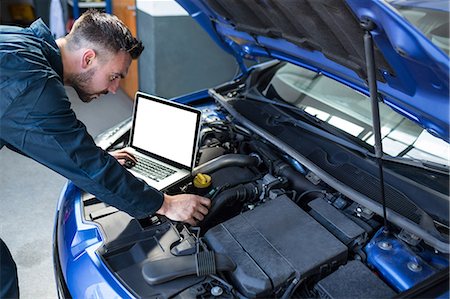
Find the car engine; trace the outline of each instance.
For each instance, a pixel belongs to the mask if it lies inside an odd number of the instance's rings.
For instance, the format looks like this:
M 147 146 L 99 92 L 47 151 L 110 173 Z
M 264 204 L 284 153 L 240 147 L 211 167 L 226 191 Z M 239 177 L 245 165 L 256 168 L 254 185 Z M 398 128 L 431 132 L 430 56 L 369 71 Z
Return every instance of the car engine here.
M 97 251 L 113 274 L 137 297 L 213 298 L 259 297 L 282 298 L 297 297 L 320 298 L 350 298 L 354 297 L 389 298 L 449 266 L 445 258 L 398 228 L 388 235 L 383 234 L 381 217 L 331 188 L 312 172 L 246 129 L 232 122 L 225 112 L 212 105 L 203 105 L 202 109 L 203 121 L 197 165 L 191 178 L 167 190 L 169 194 L 188 193 L 198 194 L 211 198 L 212 205 L 208 215 L 197 227 L 171 221 L 161 215 L 139 220 L 101 202 L 87 193 L 83 199 L 85 220 L 96 222 L 103 232 L 104 245 Z M 120 148 L 126 138 L 126 134 L 109 148 Z M 395 254 L 397 263 L 389 262 Z

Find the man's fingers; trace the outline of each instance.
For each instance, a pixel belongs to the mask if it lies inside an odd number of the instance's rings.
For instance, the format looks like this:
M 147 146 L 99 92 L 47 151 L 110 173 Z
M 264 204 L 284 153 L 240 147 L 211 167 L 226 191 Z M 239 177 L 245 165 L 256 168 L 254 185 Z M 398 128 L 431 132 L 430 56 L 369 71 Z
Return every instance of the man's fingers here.
M 165 194 L 163 204 L 157 212 L 167 217 L 172 220 L 185 222 L 195 226 L 199 220 L 201 222 L 208 213 L 208 208 L 210 207 L 211 203 L 210 199 L 202 197 L 197 195 L 189 194 L 180 194 L 172 196 Z
M 128 153 L 119 153 L 116 157 L 116 159 L 122 159 L 131 160 L 135 162 L 136 162 L 136 160 L 134 156 Z
M 208 213 L 208 209 L 204 206 L 203 205 L 199 205 L 197 208 L 197 212 L 203 215 L 206 215 Z M 204 218 L 200 219 L 196 217 L 199 220 L 204 220 L 202 219 Z
M 207 207 L 209 208 L 211 204 L 211 200 L 208 198 L 204 197 L 200 197 L 200 200 L 199 200 L 202 205 Z
M 191 218 L 187 219 L 186 221 L 183 221 L 193 226 L 195 226 L 197 223 L 198 222 L 193 219 L 195 218 Z
M 193 214 L 193 218 L 199 221 L 202 221 L 204 218 L 204 214 L 203 214 L 199 212 L 196 212 Z
M 115 151 L 109 153 L 116 158 L 118 160 L 131 160 L 136 163 L 137 162 L 135 157 L 130 153 L 122 149 Z
M 129 154 L 131 153 L 126 152 L 127 159 L 129 159 L 133 161 L 135 163 L 137 163 L 137 159 L 133 156 L 135 155 Z

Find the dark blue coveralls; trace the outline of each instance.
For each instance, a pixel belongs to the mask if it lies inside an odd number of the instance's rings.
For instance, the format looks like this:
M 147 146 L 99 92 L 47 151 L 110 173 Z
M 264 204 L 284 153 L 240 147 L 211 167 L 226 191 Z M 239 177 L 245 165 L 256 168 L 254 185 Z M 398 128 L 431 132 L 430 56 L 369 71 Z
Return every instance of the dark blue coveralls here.
M 91 193 L 104 202 L 128 213 L 137 218 L 142 218 L 151 214 L 158 210 L 162 204 L 163 194 L 137 179 L 122 167 L 115 158 L 96 146 L 83 123 L 78 120 L 72 109 L 63 85 L 63 67 L 60 51 L 49 29 L 40 19 L 27 28 L 0 26 L 0 148 L 5 146 L 21 154 L 29 157 L 66 177 L 82 190 Z M 15 264 L 7 247 L 0 238 L 0 298 L 18 297 L 17 276 Z

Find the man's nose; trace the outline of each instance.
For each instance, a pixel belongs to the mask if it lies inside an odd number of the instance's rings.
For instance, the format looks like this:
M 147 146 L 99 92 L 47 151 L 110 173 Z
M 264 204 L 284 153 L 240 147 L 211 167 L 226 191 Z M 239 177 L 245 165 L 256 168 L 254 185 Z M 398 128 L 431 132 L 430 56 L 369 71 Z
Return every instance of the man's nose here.
M 108 91 L 114 94 L 115 94 L 118 88 L 119 88 L 120 80 L 121 79 L 117 79 L 113 81 L 109 84 Z

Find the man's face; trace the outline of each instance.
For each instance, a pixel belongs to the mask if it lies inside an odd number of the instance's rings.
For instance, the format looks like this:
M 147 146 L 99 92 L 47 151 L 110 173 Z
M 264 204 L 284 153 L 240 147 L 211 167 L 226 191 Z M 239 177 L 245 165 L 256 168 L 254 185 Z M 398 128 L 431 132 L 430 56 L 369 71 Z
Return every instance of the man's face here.
M 87 103 L 97 98 L 101 95 L 110 92 L 115 93 L 119 86 L 120 80 L 126 76 L 129 67 L 131 63 L 131 58 L 129 54 L 120 50 L 117 54 L 111 55 L 102 62 L 97 58 L 93 59 L 93 63 L 85 71 L 78 74 L 75 74 L 68 78 L 69 85 L 73 87 L 82 101 Z

